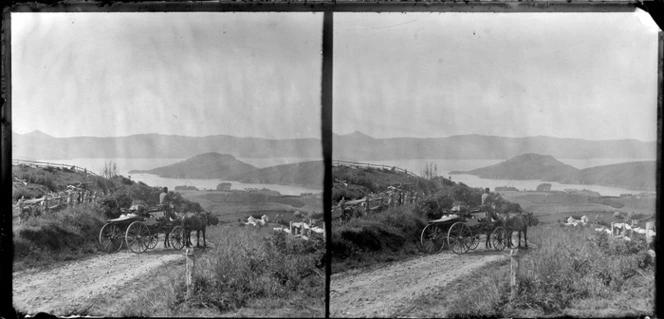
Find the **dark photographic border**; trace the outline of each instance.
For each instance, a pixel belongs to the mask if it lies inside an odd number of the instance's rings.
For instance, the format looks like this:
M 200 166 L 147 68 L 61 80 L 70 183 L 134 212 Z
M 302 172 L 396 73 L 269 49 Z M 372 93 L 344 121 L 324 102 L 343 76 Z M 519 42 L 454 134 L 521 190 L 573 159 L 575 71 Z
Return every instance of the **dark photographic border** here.
M 16 3 L 3 7 L 1 43 L 2 57 L 0 90 L 2 107 L 1 112 L 1 138 L 2 190 L 5 195 L 12 191 L 11 161 L 12 157 L 11 110 L 11 13 L 16 12 L 222 12 L 324 12 L 323 18 L 321 100 L 321 139 L 325 169 L 323 198 L 326 239 L 329 248 L 331 238 L 332 172 L 332 126 L 333 102 L 332 98 L 333 68 L 333 12 L 543 12 L 628 12 L 641 8 L 651 15 L 660 28 L 664 30 L 664 4 L 657 1 L 641 1 L 607 0 L 603 1 L 543 0 L 521 1 L 517 0 L 497 1 L 486 0 L 444 1 L 419 1 L 415 0 L 397 1 L 323 1 L 277 1 L 205 1 L 195 2 L 165 1 L 143 2 L 102 1 L 98 2 L 69 1 L 65 2 L 48 1 L 25 3 Z M 2 259 L 0 266 L 1 296 L 12 296 L 12 263 L 13 257 L 12 226 L 11 201 L 3 201 L 0 225 L 0 252 Z M 658 48 L 657 149 L 657 196 L 656 207 L 658 213 L 661 209 L 661 200 L 659 194 L 661 183 L 661 157 L 662 109 L 664 90 L 664 33 L 660 31 Z M 329 318 L 329 290 L 331 267 L 330 256 L 326 254 L 326 297 L 325 316 Z M 4 298 L 1 317 L 10 318 L 18 316 L 11 305 L 11 299 Z M 660 219 L 658 215 L 655 228 L 660 229 Z M 659 244 L 656 238 L 656 253 L 660 253 Z M 656 272 L 655 279 L 659 285 L 661 278 Z M 655 314 L 660 309 L 656 302 Z

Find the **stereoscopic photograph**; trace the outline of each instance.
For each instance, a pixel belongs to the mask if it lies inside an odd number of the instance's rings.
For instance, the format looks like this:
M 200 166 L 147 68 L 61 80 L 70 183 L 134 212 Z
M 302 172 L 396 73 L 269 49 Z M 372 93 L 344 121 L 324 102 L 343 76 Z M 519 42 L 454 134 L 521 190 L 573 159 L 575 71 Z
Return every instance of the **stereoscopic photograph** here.
M 321 70 L 322 13 L 225 12 L 53 12 L 49 13 L 11 13 L 12 146 L 13 305 L 18 314 L 34 314 L 110 316 L 217 316 L 323 317 L 325 313 L 324 227 L 322 197 L 323 185 L 320 84 Z
M 656 9 L 647 2 L 564 3 L 560 1 L 372 2 L 342 1 L 293 2 L 279 1 L 174 3 L 127 4 L 17 5 L 5 11 L 3 42 L 3 179 L 12 192 L 0 247 L 10 253 L 0 271 L 11 283 L 12 313 L 16 318 L 50 316 L 135 317 L 327 317 L 335 318 L 614 317 L 656 317 L 655 287 L 660 157 L 662 40 Z
M 626 12 L 584 13 L 506 12 L 496 13 L 466 12 L 351 12 L 334 14 L 334 74 L 332 234 L 328 249 L 331 256 L 330 313 L 332 317 L 529 317 L 560 316 L 599 317 L 652 315 L 654 311 L 654 232 L 656 188 L 658 34 L 660 30 L 644 10 Z

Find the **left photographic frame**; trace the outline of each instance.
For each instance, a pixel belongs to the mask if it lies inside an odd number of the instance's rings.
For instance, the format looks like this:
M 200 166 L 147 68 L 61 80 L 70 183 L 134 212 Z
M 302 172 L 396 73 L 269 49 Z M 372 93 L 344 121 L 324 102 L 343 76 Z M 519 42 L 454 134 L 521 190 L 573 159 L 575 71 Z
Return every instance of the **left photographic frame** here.
M 129 316 L 216 316 L 325 317 L 325 226 L 323 202 L 324 161 L 323 156 L 321 89 L 323 12 L 234 12 L 229 8 L 215 12 L 151 12 L 129 9 L 125 12 L 54 12 L 18 10 L 6 13 L 4 67 L 9 108 L 3 108 L 3 116 L 10 125 L 3 128 L 3 171 L 12 184 L 11 220 L 5 219 L 12 238 L 14 253 L 10 275 L 13 306 L 18 315 L 34 315 L 42 312 L 58 315 Z

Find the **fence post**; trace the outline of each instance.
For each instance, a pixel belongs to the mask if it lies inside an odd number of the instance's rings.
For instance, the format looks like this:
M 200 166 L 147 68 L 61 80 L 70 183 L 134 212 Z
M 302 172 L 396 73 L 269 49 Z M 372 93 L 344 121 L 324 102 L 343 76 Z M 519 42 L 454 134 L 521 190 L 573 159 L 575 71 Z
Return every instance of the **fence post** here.
M 190 299 L 193 295 L 194 289 L 193 276 L 195 264 L 195 256 L 193 248 L 187 248 L 185 252 L 186 262 L 186 269 L 185 273 L 186 279 L 186 300 Z
M 520 271 L 520 264 L 519 260 L 520 258 L 519 249 L 512 249 L 510 252 L 510 286 L 511 288 L 510 301 L 517 297 L 518 290 L 518 275 Z

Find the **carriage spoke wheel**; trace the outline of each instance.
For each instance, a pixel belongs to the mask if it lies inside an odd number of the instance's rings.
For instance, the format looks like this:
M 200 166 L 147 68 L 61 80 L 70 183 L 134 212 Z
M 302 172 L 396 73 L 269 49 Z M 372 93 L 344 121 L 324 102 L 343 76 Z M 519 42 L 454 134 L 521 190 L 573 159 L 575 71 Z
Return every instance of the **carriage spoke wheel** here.
M 158 243 L 158 239 L 159 233 L 153 233 L 155 234 L 150 234 L 149 239 L 147 245 L 147 249 L 155 249 Z
M 439 251 L 443 248 L 444 242 L 444 233 L 442 229 L 438 225 L 434 224 L 428 224 L 423 230 L 421 234 L 421 245 L 425 252 L 431 254 Z
M 119 226 L 113 224 L 107 223 L 101 228 L 99 235 L 99 242 L 103 251 L 109 253 L 117 251 L 122 247 L 122 233 Z
M 169 240 L 173 248 L 179 250 L 183 248 L 185 244 L 185 243 L 184 229 L 180 226 L 175 226 L 171 231 L 169 235 Z
M 148 247 L 150 239 L 150 233 L 148 228 L 143 222 L 139 221 L 133 221 L 127 229 L 125 238 L 127 246 L 132 252 L 137 253 L 141 253 L 145 251 Z
M 467 252 L 469 250 L 472 239 L 472 233 L 469 227 L 462 222 L 457 222 L 452 225 L 448 231 L 448 235 L 447 239 L 449 247 L 454 253 L 459 254 Z
M 470 229 L 472 233 L 470 240 L 469 248 L 470 250 L 474 250 L 479 246 L 480 240 L 480 232 L 478 231 L 472 232 L 472 229 Z
M 504 227 L 501 226 L 494 229 L 491 235 L 491 243 L 495 249 L 500 251 L 504 249 L 506 245 L 506 231 Z

